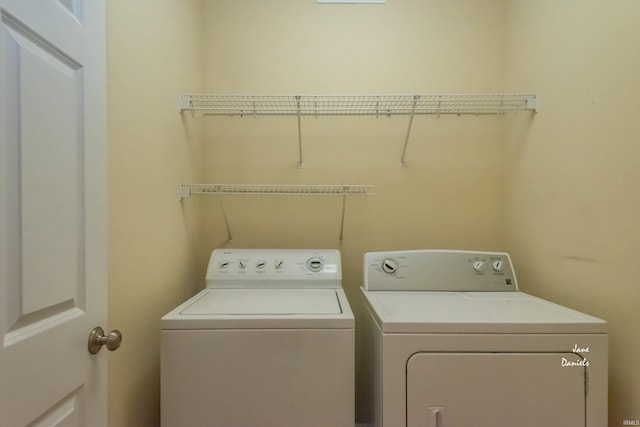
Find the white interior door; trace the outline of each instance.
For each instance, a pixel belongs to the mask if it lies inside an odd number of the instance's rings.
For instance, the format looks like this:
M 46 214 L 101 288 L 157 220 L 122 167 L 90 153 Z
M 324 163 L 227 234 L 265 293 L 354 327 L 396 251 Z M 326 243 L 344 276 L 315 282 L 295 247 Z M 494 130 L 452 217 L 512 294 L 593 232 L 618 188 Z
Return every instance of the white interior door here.
M 105 8 L 103 0 L 0 0 L 0 339 L 0 425 L 4 427 L 25 426 L 106 426 L 106 350 L 92 356 L 87 349 L 87 339 L 92 328 L 104 324 L 106 317 L 106 231 Z

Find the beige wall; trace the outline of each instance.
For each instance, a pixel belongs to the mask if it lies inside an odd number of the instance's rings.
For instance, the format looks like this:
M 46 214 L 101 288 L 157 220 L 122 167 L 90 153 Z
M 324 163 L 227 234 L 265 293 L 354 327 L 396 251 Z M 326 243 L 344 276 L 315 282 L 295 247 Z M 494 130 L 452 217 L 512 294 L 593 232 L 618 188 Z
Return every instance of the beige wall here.
M 347 272 L 344 283 L 352 293 L 360 284 L 361 255 L 367 250 L 421 247 L 454 247 L 493 248 L 499 246 L 502 202 L 502 135 L 499 119 L 471 117 L 416 117 L 407 151 L 406 168 L 399 167 L 408 118 L 302 118 L 304 168 L 298 168 L 298 140 L 296 118 L 235 118 L 204 117 L 206 172 L 208 182 L 284 184 L 315 184 L 340 183 L 376 185 L 376 197 L 348 199 L 342 251 Z M 446 1 L 389 2 L 385 5 L 320 5 L 292 0 L 248 1 L 221 0 L 204 3 L 204 85 L 208 91 L 226 93 L 292 94 L 486 92 L 500 89 L 504 61 L 503 10 L 501 1 L 465 1 L 456 5 Z M 235 246 L 338 247 L 341 200 L 231 196 L 224 200 Z M 225 246 L 227 237 L 217 200 L 210 203 L 208 247 Z
M 343 285 L 356 313 L 360 308 L 358 289 L 362 282 L 362 256 L 366 251 L 423 248 L 501 249 L 501 216 L 503 205 L 503 137 L 499 117 L 415 117 L 406 157 L 406 168 L 399 167 L 402 149 L 409 118 L 304 118 L 302 122 L 304 169 L 298 167 L 298 139 L 296 118 L 234 118 L 204 117 L 207 181 L 219 183 L 303 184 L 375 184 L 375 197 L 347 199 L 343 246 L 339 244 L 341 199 L 229 196 L 223 200 L 235 247 L 328 247 L 341 249 L 343 266 Z M 428 1 L 390 1 L 383 5 L 319 5 L 312 1 L 286 0 L 204 1 L 203 63 L 205 90 L 219 93 L 300 94 L 441 93 L 469 93 L 498 92 L 502 90 L 504 63 L 504 9 L 502 0 Z M 208 234 L 206 244 L 211 248 L 225 246 L 227 237 L 218 201 L 189 203 L 208 203 Z
M 177 98 L 185 89 L 200 87 L 199 1 L 151 0 L 108 0 L 108 51 L 109 211 L 109 326 L 123 331 L 123 344 L 119 350 L 109 355 L 109 426 L 114 427 L 159 426 L 159 320 L 162 315 L 194 293 L 203 275 L 200 227 L 202 221 L 193 206 L 182 206 L 178 201 L 177 184 L 202 180 L 201 146 L 198 125 L 188 116 L 181 118 L 177 110 Z
M 524 290 L 603 318 L 609 322 L 610 340 L 610 426 L 622 426 L 624 420 L 640 420 L 640 369 L 637 362 L 640 351 L 640 285 L 640 187 L 638 183 L 640 167 L 640 84 L 638 78 L 640 74 L 640 2 L 620 0 L 608 2 L 596 1 L 515 0 L 508 2 L 507 54 L 510 89 L 526 87 L 540 95 L 542 110 L 533 120 L 513 120 L 509 125 L 505 212 L 507 244 L 517 263 L 520 281 Z
M 121 350 L 110 355 L 110 427 L 159 425 L 159 317 L 202 286 L 206 258 L 210 249 L 228 244 L 218 199 L 193 197 L 178 204 L 175 190 L 179 182 L 212 182 L 278 184 L 374 184 L 376 196 L 348 199 L 343 244 L 339 245 L 341 199 L 232 196 L 223 199 L 235 247 L 335 247 L 342 251 L 345 288 L 357 312 L 363 253 L 371 250 L 430 248 L 503 249 L 512 251 L 524 290 L 608 319 L 611 331 L 611 426 L 640 417 L 640 371 L 632 362 L 640 344 L 633 326 L 638 324 L 638 232 L 638 187 L 634 181 L 639 161 L 637 108 L 639 64 L 637 19 L 640 5 L 636 0 L 597 1 L 435 0 L 388 1 L 386 5 L 317 5 L 313 0 L 137 0 L 108 0 L 110 191 L 110 327 L 123 330 L 125 341 Z M 408 118 L 303 118 L 304 168 L 299 168 L 296 118 L 225 118 L 180 116 L 176 110 L 177 95 L 192 90 L 244 94 L 443 93 L 530 91 L 539 93 L 543 110 L 536 116 L 523 112 L 503 117 L 416 117 L 403 169 L 399 166 Z

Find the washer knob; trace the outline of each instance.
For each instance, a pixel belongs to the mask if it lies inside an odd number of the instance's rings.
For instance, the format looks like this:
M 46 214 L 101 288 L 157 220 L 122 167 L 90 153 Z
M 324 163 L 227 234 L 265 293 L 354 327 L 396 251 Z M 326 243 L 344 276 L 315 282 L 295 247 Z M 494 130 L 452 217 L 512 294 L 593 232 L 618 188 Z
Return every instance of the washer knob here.
M 324 261 L 320 258 L 314 257 L 309 259 L 308 258 L 307 265 L 306 263 L 308 269 L 313 272 L 319 272 L 323 269 L 324 265 Z
M 397 272 L 398 268 L 398 262 L 393 259 L 384 259 L 382 263 L 382 269 L 385 273 L 389 274 L 393 274 Z
M 502 272 L 504 268 L 504 264 L 503 260 L 497 259 L 499 260 L 494 260 L 492 264 L 493 270 L 497 272 Z

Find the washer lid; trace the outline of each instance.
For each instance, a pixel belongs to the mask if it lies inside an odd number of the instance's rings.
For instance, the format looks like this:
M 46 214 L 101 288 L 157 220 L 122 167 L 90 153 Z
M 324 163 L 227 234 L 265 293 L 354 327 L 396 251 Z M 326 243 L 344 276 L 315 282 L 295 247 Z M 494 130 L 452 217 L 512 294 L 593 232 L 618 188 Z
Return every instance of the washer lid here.
M 365 301 L 383 332 L 408 333 L 573 333 L 606 333 L 606 322 L 602 320 L 521 292 L 437 292 L 369 291 L 362 290 Z
M 162 330 L 257 329 L 353 329 L 355 324 L 354 317 L 343 289 L 215 289 L 209 288 L 202 291 L 164 316 L 162 320 Z
M 190 305 L 183 309 L 179 314 L 188 315 L 223 314 L 228 315 L 275 315 L 342 314 L 342 310 L 335 291 L 331 290 L 314 289 L 211 289 Z

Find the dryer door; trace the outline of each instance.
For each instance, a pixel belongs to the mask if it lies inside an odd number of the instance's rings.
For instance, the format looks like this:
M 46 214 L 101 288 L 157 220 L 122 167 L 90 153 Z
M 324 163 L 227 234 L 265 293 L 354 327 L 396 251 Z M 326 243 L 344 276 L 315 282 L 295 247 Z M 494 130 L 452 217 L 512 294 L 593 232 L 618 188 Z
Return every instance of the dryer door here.
M 575 353 L 416 353 L 409 360 L 407 366 L 407 427 L 446 427 L 463 426 L 486 427 L 585 427 L 585 408 L 587 361 Z

